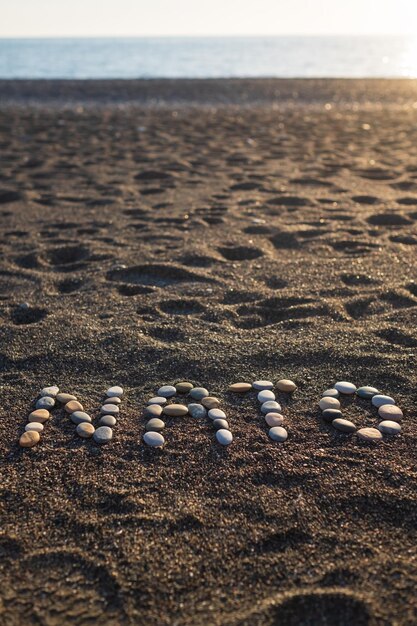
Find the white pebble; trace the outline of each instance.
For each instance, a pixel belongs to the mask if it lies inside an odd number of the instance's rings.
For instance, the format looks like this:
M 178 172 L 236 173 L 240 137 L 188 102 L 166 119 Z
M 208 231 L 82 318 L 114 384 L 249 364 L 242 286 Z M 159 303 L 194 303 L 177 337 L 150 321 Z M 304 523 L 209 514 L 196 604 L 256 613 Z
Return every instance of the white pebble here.
M 254 389 L 259 391 L 264 390 L 269 390 L 273 388 L 273 384 L 271 381 L 263 380 L 258 380 L 254 382 L 253 381 L 252 385 Z
M 265 402 L 270 401 L 274 401 L 275 399 L 275 395 L 272 391 L 268 390 L 263 390 L 258 393 L 257 397 L 258 401 L 262 404 Z
M 167 399 L 165 397 L 159 396 L 155 396 L 157 397 L 153 397 L 149 400 L 147 402 L 148 405 L 164 405 L 167 403 Z
M 149 446 L 154 447 L 161 447 L 164 445 L 165 441 L 164 437 L 160 434 L 160 433 L 152 431 L 148 431 L 144 433 L 143 438 L 144 442 Z
M 116 397 L 121 397 L 123 394 L 123 388 L 119 386 L 114 386 L 107 389 L 106 394 L 109 397 L 115 396 Z
M 378 428 L 383 434 L 394 435 L 398 434 L 401 430 L 401 426 L 397 422 L 389 420 L 383 420 L 378 426 Z
M 100 427 L 96 429 L 93 435 L 93 438 L 95 442 L 99 444 L 103 444 L 108 442 L 112 439 L 113 435 L 113 432 L 111 428 L 107 426 L 100 426 Z
M 275 401 L 270 400 L 265 402 L 261 405 L 261 413 L 266 414 L 271 412 L 275 412 L 280 413 L 281 411 L 281 407 L 279 403 Z
M 223 445 L 224 446 L 230 445 L 232 443 L 233 439 L 232 433 L 228 430 L 224 429 L 218 429 L 216 433 L 216 438 L 219 444 Z
M 355 385 L 349 382 L 344 381 L 340 381 L 335 384 L 334 387 L 339 393 L 347 395 L 351 395 L 355 393 L 357 389 Z
M 208 416 L 211 420 L 220 419 L 224 419 L 226 418 L 226 414 L 221 409 L 213 408 L 215 409 L 210 409 L 208 412 Z
M 278 427 L 273 427 L 269 430 L 268 434 L 270 438 L 274 440 L 274 441 L 283 442 L 287 439 L 288 435 L 288 434 L 285 428 L 277 426 Z
M 116 405 L 108 404 L 104 404 L 106 405 L 102 405 L 100 409 L 100 413 L 106 415 L 118 415 L 119 413 L 119 407 Z
M 381 406 L 386 405 L 394 405 L 396 404 L 395 400 L 392 397 L 384 395 L 379 394 L 372 396 L 372 405 L 378 408 Z
M 161 397 L 168 398 L 173 396 L 177 394 L 177 391 L 175 387 L 171 385 L 164 385 L 158 389 L 157 395 Z
M 34 431 L 39 433 L 43 431 L 44 427 L 43 424 L 36 422 L 29 422 L 25 427 L 25 431 Z
M 41 390 L 40 395 L 42 397 L 50 397 L 55 398 L 59 392 L 59 388 L 58 387 L 54 385 L 55 386 L 46 387 Z
M 336 398 L 326 396 L 321 399 L 319 403 L 319 408 L 323 411 L 327 409 L 340 409 L 340 403 L 338 399 Z

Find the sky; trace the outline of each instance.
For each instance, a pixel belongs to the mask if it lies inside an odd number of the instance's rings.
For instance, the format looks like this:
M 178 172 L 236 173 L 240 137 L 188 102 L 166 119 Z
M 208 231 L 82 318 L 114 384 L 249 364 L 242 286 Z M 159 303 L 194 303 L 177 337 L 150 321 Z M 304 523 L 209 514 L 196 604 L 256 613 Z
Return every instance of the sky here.
M 302 34 L 307 35 L 340 34 L 413 34 L 417 36 L 417 0 L 0 0 L 0 37 L 106 36 L 205 35 L 279 35 Z

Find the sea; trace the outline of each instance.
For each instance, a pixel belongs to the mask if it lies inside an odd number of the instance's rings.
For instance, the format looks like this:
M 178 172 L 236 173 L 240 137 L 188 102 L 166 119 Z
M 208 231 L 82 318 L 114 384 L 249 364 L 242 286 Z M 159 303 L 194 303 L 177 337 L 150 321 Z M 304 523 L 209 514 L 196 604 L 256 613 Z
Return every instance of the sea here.
M 0 79 L 39 79 L 184 78 L 279 77 L 285 78 L 322 77 L 359 78 L 364 77 L 417 77 L 417 38 L 396 36 L 362 36 L 358 37 L 340 36 L 283 36 L 269 37 L 159 37 L 137 38 L 76 38 L 0 39 Z

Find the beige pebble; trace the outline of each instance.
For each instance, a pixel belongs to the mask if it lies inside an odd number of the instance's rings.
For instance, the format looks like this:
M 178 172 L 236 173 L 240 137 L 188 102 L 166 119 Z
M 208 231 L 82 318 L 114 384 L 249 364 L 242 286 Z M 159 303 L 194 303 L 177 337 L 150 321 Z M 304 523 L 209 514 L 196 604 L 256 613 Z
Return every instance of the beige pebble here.
M 80 402 L 79 402 L 75 400 L 71 400 L 65 405 L 65 409 L 68 413 L 72 413 L 76 411 L 83 411 L 84 409 Z
M 384 420 L 389 420 L 397 422 L 401 421 L 403 417 L 403 413 L 401 409 L 395 405 L 387 404 L 379 407 L 378 412 L 379 416 Z
M 76 396 L 73 395 L 68 393 L 58 393 L 56 397 L 57 401 L 62 404 L 66 404 L 71 401 L 73 400 L 77 400 Z
M 27 431 L 22 434 L 19 440 L 19 443 L 21 447 L 32 447 L 36 445 L 40 440 L 40 436 L 39 432 L 35 431 L 31 430 L 33 431 Z
M 180 382 L 175 385 L 175 387 L 177 392 L 182 394 L 189 393 L 193 387 L 193 386 L 191 383 L 187 382 Z
M 319 408 L 323 411 L 327 409 L 340 409 L 340 403 L 338 399 L 332 397 L 328 397 L 326 396 L 321 399 L 319 403 Z
M 201 403 L 204 407 L 208 409 L 217 408 L 220 406 L 220 401 L 219 399 L 214 397 L 209 396 L 207 397 L 202 398 Z
M 154 404 L 146 407 L 145 406 L 144 412 L 144 416 L 147 417 L 151 418 L 158 417 L 162 414 L 163 408 L 162 406 L 155 404 Z
M 369 427 L 364 428 L 360 429 L 357 432 L 358 437 L 366 441 L 374 441 L 376 442 L 382 439 L 382 434 L 378 429 Z
M 283 379 L 279 381 L 278 381 L 276 385 L 279 391 L 287 393 L 291 393 L 295 391 L 297 387 L 295 383 L 292 381 L 288 379 Z
M 34 422 L 43 423 L 49 420 L 50 418 L 50 414 L 48 410 L 44 409 L 37 409 L 30 413 L 28 418 L 29 422 Z
M 168 405 L 163 408 L 163 413 L 169 416 L 182 416 L 187 415 L 188 411 L 188 409 L 186 406 L 178 404 L 170 404 L 172 405 Z
M 145 427 L 146 431 L 158 432 L 164 429 L 165 428 L 165 424 L 161 419 L 157 418 L 151 418 L 147 423 Z
M 42 423 L 36 422 L 29 422 L 25 427 L 25 431 L 35 431 L 39 433 L 43 431 L 44 427 Z
M 279 413 L 270 412 L 265 415 L 265 422 L 266 422 L 268 426 L 273 427 L 281 426 L 284 422 L 284 416 Z
M 77 425 L 76 432 L 80 437 L 85 438 L 91 438 L 95 431 L 94 425 L 88 422 L 82 422 Z
M 231 392 L 238 393 L 242 393 L 250 391 L 252 388 L 252 384 L 243 382 L 239 382 L 233 384 L 229 386 L 228 390 Z
M 121 404 L 122 401 L 120 397 L 108 397 L 103 401 L 103 405 L 108 404 L 118 405 Z

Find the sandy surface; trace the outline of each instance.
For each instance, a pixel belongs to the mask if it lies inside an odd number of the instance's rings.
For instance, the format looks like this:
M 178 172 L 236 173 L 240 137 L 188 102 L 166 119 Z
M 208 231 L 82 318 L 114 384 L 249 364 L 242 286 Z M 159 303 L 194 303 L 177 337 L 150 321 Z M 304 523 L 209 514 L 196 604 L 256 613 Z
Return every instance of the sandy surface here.
M 417 620 L 416 582 L 417 475 L 415 402 L 417 338 L 417 136 L 416 83 L 296 81 L 305 98 L 273 98 L 273 93 L 293 93 L 295 83 L 280 80 L 260 106 L 237 107 L 239 85 L 211 82 L 212 107 L 170 106 L 157 90 L 173 88 L 154 85 L 154 97 L 137 106 L 94 106 L 94 82 L 83 85 L 88 97 L 81 108 L 83 92 L 48 101 L 55 84 L 45 83 L 45 107 L 40 84 L 2 83 L 0 119 L 1 314 L 1 447 L 0 625 L 109 624 L 263 626 L 416 624 Z M 339 380 L 372 385 L 395 397 L 404 411 L 402 435 L 373 446 L 338 433 L 322 421 L 316 406 L 322 391 Z M 76 438 L 72 422 L 57 408 L 37 448 L 21 451 L 16 444 L 40 388 L 53 383 L 78 396 L 87 411 L 96 416 L 107 385 L 122 384 L 127 392 L 111 445 L 102 448 Z M 227 450 L 217 446 L 209 423 L 190 418 L 168 418 L 163 451 L 142 446 L 144 401 L 162 384 L 190 379 L 220 398 L 235 438 Z M 284 445 L 270 442 L 253 393 L 238 399 L 225 391 L 232 381 L 285 377 L 295 380 L 299 388 L 292 399 L 281 397 L 290 438 Z M 377 423 L 369 401 L 344 402 L 346 416 L 360 427 Z M 227 86 L 235 106 L 213 106 Z M 249 93 L 259 93 L 262 83 L 253 80 Z M 125 88 L 139 94 L 141 85 L 125 83 Z M 200 97 L 197 83 L 190 101 Z

